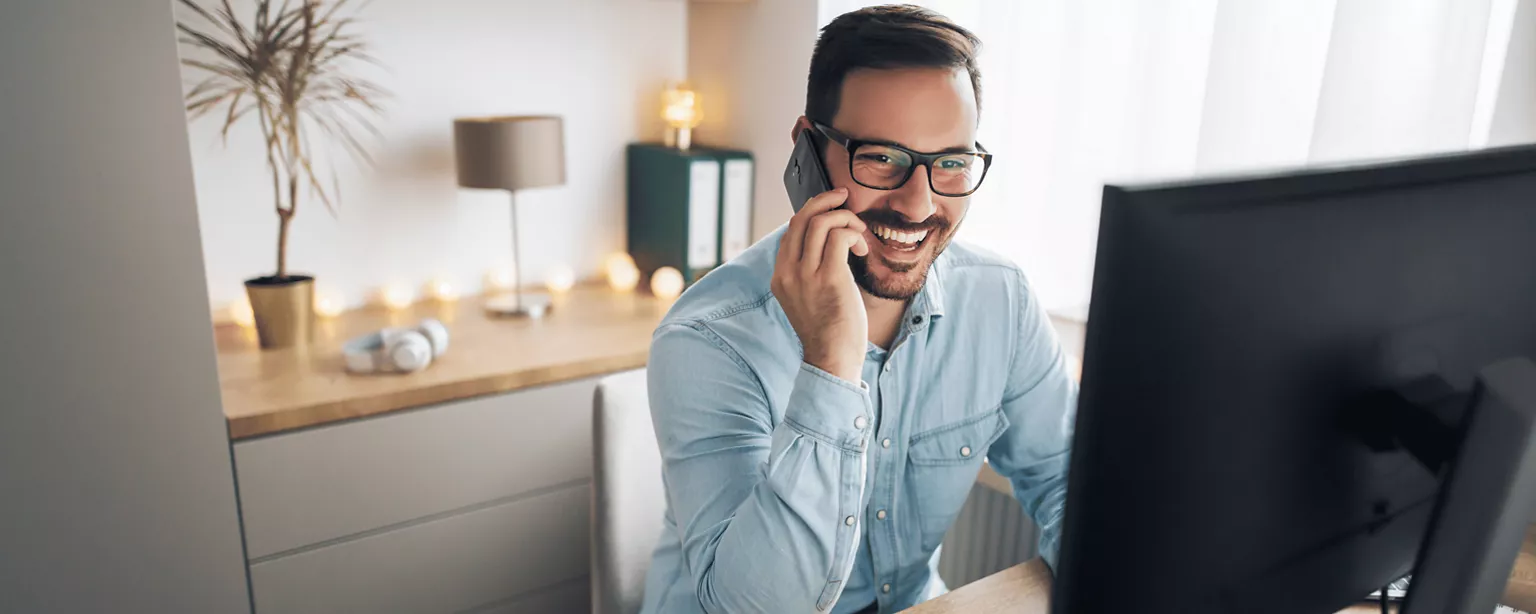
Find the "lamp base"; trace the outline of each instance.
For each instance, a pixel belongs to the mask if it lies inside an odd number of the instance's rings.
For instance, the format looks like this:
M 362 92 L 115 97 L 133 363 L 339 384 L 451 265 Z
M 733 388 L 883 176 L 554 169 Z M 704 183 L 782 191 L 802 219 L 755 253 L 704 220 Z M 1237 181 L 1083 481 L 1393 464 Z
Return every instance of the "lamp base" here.
M 692 143 L 691 132 L 692 128 L 682 127 L 673 127 L 669 126 L 664 133 L 663 145 L 667 147 L 673 147 L 680 150 L 690 150 Z
M 488 298 L 484 301 L 483 306 L 487 313 L 494 316 L 536 319 L 542 318 L 551 309 L 552 301 L 548 295 L 540 294 L 525 294 L 520 297 L 516 294 L 505 294 Z

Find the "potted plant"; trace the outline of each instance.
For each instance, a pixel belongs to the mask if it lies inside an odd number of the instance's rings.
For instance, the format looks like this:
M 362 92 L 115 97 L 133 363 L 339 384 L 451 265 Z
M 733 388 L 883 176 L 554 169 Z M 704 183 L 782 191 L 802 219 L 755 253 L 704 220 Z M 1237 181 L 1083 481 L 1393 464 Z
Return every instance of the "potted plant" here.
M 236 17 L 228 0 L 219 0 L 219 6 L 207 10 L 192 0 L 179 0 L 195 19 L 176 23 L 185 52 L 182 63 L 201 77 L 186 93 L 187 109 L 191 120 L 216 112 L 222 123 L 221 135 L 226 138 L 232 126 L 252 115 L 260 127 L 278 222 L 276 272 L 245 281 L 262 348 L 301 345 L 309 339 L 313 317 L 313 276 L 290 272 L 287 260 L 290 227 L 304 192 L 315 196 L 334 214 L 339 191 L 333 174 L 330 192 L 318 179 L 313 161 L 313 144 L 308 134 L 316 128 L 342 145 L 357 161 L 372 163 L 356 132 L 360 129 L 379 135 L 371 120 L 382 112 L 376 101 L 387 95 L 380 87 L 344 71 L 353 59 L 378 64 L 367 53 L 366 44 L 350 31 L 355 19 L 338 15 L 349 0 L 286 0 L 276 7 L 271 0 L 255 0 L 254 16 L 248 23 Z

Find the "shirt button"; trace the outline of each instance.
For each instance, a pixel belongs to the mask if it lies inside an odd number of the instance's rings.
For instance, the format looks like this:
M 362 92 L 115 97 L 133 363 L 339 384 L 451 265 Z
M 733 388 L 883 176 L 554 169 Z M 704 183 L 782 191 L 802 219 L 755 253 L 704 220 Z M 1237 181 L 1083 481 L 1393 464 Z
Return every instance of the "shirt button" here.
M 855 418 L 854 424 L 855 428 L 861 430 L 867 426 L 868 422 L 867 418 L 864 416 L 859 416 Z
M 923 318 L 921 315 L 917 315 L 912 318 L 912 322 L 914 325 L 919 324 L 921 324 Z
M 887 516 L 887 512 L 882 509 L 877 511 L 876 517 L 880 520 L 884 520 Z
M 886 364 L 883 370 L 888 373 L 892 371 L 892 367 L 893 368 L 891 364 Z
M 891 444 L 891 440 L 888 438 L 886 438 L 882 440 L 881 444 L 882 448 L 889 448 Z
M 855 524 L 856 520 L 854 516 L 850 515 L 845 518 L 845 525 L 849 526 L 853 526 Z
M 891 589 L 891 585 L 887 583 L 882 585 L 881 589 L 882 593 L 889 593 Z
M 971 448 L 968 446 L 963 446 L 960 450 L 960 455 L 963 457 L 970 457 L 972 452 Z

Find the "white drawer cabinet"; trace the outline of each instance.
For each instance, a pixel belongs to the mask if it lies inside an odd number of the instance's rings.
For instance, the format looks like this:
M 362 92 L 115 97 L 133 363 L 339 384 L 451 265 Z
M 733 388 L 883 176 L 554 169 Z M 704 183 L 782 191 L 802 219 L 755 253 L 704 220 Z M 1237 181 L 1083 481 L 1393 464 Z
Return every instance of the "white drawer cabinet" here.
M 586 577 L 589 569 L 588 528 L 589 493 L 586 487 L 574 487 L 251 565 L 252 588 L 258 613 L 305 614 L 449 614 L 496 605 L 511 596 Z M 521 599 L 501 607 L 514 608 Z M 568 612 L 565 608 L 543 611 Z M 526 601 L 538 601 L 538 594 Z
M 514 599 L 469 611 L 463 614 L 544 614 L 561 613 L 584 614 L 592 611 L 592 604 L 590 578 L 583 577 L 572 581 L 545 588 Z
M 378 417 L 235 443 L 234 450 L 249 557 L 255 561 L 296 548 L 381 529 L 400 523 L 534 490 L 591 479 L 591 403 L 596 380 L 584 380 L 394 413 Z
M 589 508 L 591 465 L 591 402 L 597 379 L 584 379 L 238 442 L 233 446 L 256 608 L 261 614 L 313 612 L 517 612 L 546 602 L 567 604 L 580 578 L 588 574 Z

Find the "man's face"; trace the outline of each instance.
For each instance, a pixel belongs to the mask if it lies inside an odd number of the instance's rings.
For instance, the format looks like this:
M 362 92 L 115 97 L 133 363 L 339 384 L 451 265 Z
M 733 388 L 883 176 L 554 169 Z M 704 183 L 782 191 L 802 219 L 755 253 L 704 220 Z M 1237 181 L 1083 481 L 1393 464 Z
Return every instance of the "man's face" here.
M 850 191 L 845 207 L 857 215 L 869 226 L 864 236 L 871 249 L 868 257 L 849 256 L 855 279 L 868 294 L 885 299 L 906 300 L 921 291 L 932 262 L 949 243 L 965 214 L 969 197 L 943 197 L 931 191 L 927 169 L 917 165 L 907 182 L 895 190 L 878 190 L 862 186 L 850 176 L 849 151 L 833 142 L 823 150 L 827 173 L 834 187 L 845 187 Z M 963 69 L 910 68 L 906 69 L 865 69 L 852 72 L 844 79 L 838 112 L 830 126 L 854 140 L 889 142 L 917 152 L 936 152 L 957 147 L 973 150 L 976 139 L 977 105 L 968 73 Z

